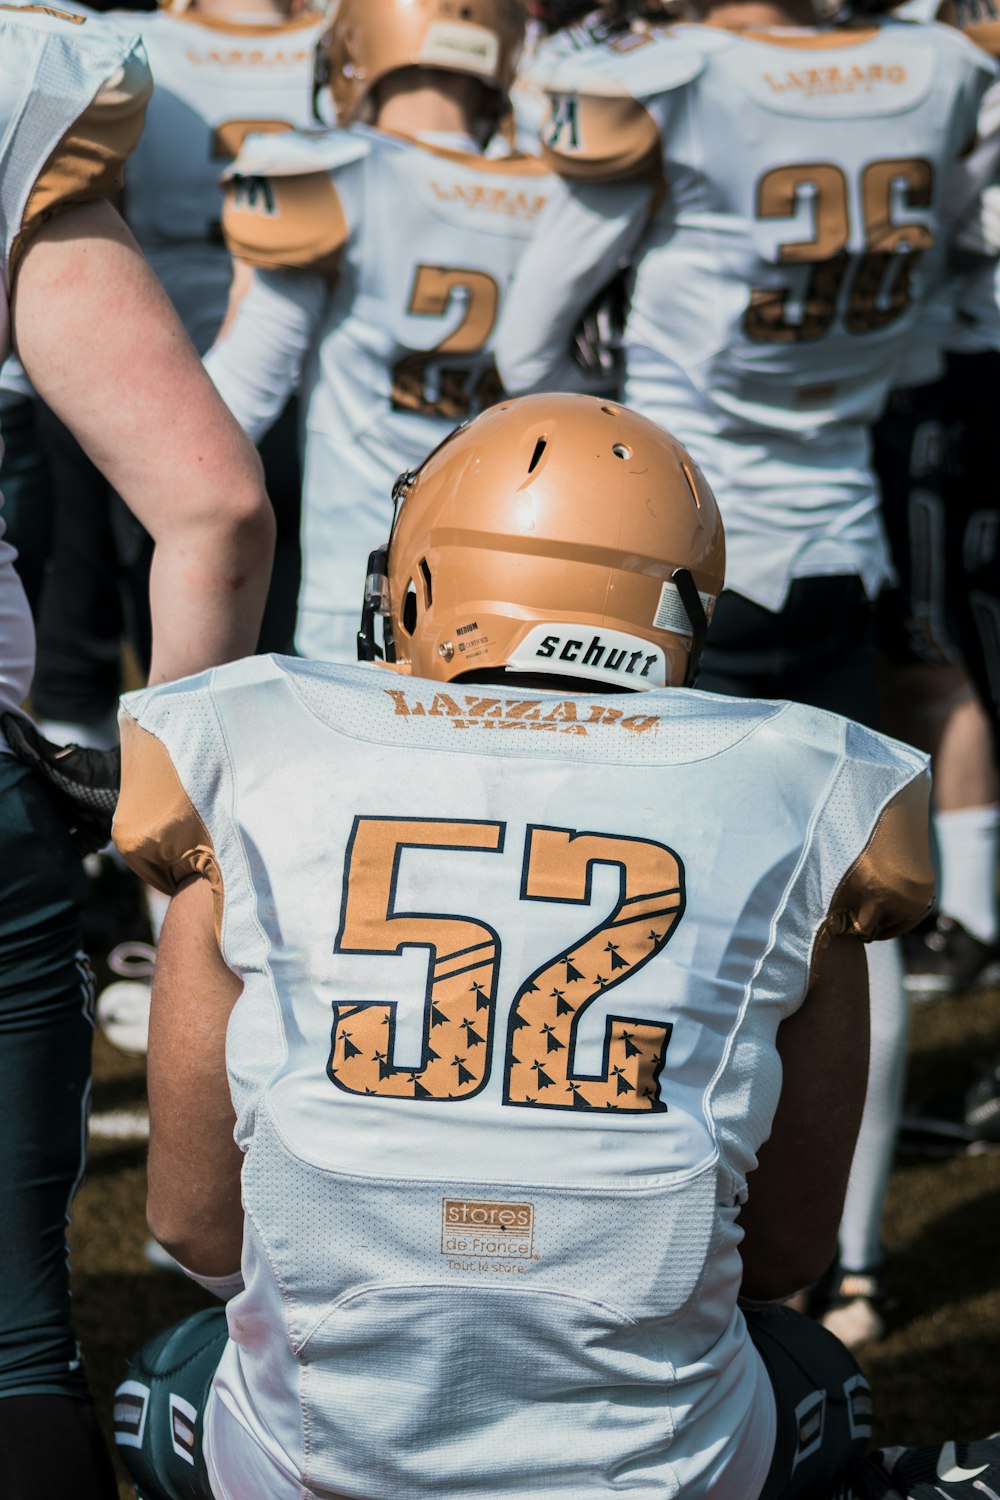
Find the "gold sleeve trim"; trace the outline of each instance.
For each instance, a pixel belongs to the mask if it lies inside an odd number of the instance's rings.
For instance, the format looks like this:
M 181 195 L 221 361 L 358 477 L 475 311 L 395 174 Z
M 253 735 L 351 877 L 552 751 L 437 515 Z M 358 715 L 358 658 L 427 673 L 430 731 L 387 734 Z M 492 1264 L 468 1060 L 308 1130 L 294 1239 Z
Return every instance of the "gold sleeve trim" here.
M 935 893 L 929 846 L 929 775 L 910 782 L 885 807 L 865 849 L 845 876 L 834 897 L 825 930 L 831 935 L 846 933 L 867 941 L 898 937 L 910 930 L 926 915 Z
M 212 890 L 216 936 L 221 939 L 224 894 L 222 880 L 210 834 L 183 787 L 164 743 L 127 717 L 122 722 L 122 786 L 113 828 L 113 840 L 128 865 L 141 879 L 166 895 L 173 895 L 182 883 L 195 874 L 208 880 Z
M 435 157 L 471 167 L 478 173 L 503 176 L 546 176 L 549 169 L 540 157 L 513 149 L 507 156 L 493 158 L 450 148 L 398 132 L 385 131 L 381 133 L 416 146 L 422 151 Z M 513 116 L 506 116 L 505 121 L 510 121 L 510 129 L 513 130 Z M 497 134 L 504 136 L 504 128 L 499 128 Z
M 234 257 L 260 269 L 295 269 L 316 271 L 333 278 L 337 273 L 341 253 L 350 233 L 340 198 L 328 171 L 284 177 L 236 177 L 227 183 L 221 224 L 228 249 Z
M 779 30 L 746 30 L 739 33 L 744 39 L 767 45 L 805 51 L 812 50 L 840 50 L 863 44 L 878 36 L 879 28 L 859 26 L 854 28 L 848 26 L 834 30 L 804 34 L 793 29 L 785 33 Z
M 662 176 L 662 145 L 659 129 L 653 117 L 641 102 L 627 95 L 554 95 L 551 100 L 550 115 L 542 131 L 542 157 L 546 166 L 562 178 L 577 181 L 616 182 L 630 180 L 659 180 Z
M 153 82 L 145 60 L 133 55 L 115 77 L 108 81 L 52 152 L 35 181 L 11 249 L 8 275 L 12 285 L 19 261 L 28 242 L 47 221 L 66 206 L 107 198 L 122 186 L 122 166 L 140 138 Z
M 963 34 L 972 42 L 993 58 L 1000 58 L 1000 21 L 991 20 L 966 25 L 961 28 Z

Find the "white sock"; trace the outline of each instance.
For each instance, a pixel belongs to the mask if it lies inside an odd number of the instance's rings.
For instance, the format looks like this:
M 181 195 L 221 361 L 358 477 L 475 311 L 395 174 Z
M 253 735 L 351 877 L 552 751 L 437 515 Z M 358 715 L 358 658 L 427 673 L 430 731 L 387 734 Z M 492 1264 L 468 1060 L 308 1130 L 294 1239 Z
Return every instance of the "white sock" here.
M 957 920 L 975 937 L 983 942 L 992 943 L 1000 936 L 1000 914 L 997 889 L 998 851 L 1000 844 L 1000 805 L 992 805 L 934 814 L 934 825 L 940 851 L 941 871 L 938 905 L 941 912 Z
M 881 1232 L 886 1189 L 892 1163 L 902 1102 L 908 1028 L 908 1007 L 899 941 L 871 943 L 867 948 L 870 998 L 871 1032 L 868 1084 L 860 1132 L 852 1164 L 840 1230 L 840 1260 L 844 1269 L 860 1271 L 877 1267 L 884 1258 Z

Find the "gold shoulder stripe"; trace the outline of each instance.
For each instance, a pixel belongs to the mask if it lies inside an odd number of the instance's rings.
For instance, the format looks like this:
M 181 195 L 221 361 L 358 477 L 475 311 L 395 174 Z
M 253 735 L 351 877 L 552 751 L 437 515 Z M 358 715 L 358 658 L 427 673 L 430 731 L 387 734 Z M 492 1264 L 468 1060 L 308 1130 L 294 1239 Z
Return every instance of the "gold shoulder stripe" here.
M 309 13 L 302 17 L 295 17 L 279 24 L 273 24 L 232 21 L 216 17 L 209 17 L 192 8 L 182 12 L 169 12 L 172 19 L 200 28 L 238 37 L 267 37 L 272 38 L 319 27 L 320 19 L 315 13 Z
M 122 724 L 122 788 L 114 820 L 113 839 L 124 859 L 138 876 L 163 894 L 172 895 L 190 876 L 197 875 L 208 880 L 212 890 L 216 933 L 221 938 L 224 894 L 221 875 L 209 832 L 182 785 L 169 753 L 161 741 L 126 716 Z
M 511 152 L 508 156 L 493 158 L 483 156 L 477 153 L 459 151 L 407 136 L 397 132 L 382 132 L 416 146 L 422 151 L 434 156 L 457 163 L 488 174 L 506 176 L 543 176 L 548 174 L 549 169 L 539 157 L 527 153 Z
M 74 25 L 85 25 L 87 17 L 78 13 L 43 5 L 26 5 L 0 4 L 0 11 L 8 11 L 21 14 L 28 13 L 44 14 L 56 19 L 63 20 Z
M 966 25 L 961 28 L 963 34 L 972 42 L 993 58 L 1000 58 L 1000 20 L 991 20 Z
M 542 129 L 543 159 L 552 171 L 565 179 L 611 182 L 639 179 L 658 180 L 662 175 L 662 145 L 658 125 L 643 104 L 629 95 L 597 95 L 557 94 L 551 96 L 549 117 Z
M 225 242 L 233 256 L 259 269 L 294 269 L 311 270 L 335 277 L 341 252 L 350 233 L 339 195 L 328 172 L 321 171 L 292 176 L 260 177 L 235 177 L 226 184 L 222 221 Z
M 841 883 L 832 901 L 827 929 L 833 935 L 847 932 L 866 941 L 900 936 L 913 928 L 927 913 L 934 895 L 934 879 L 929 850 L 929 777 L 924 776 L 910 782 L 886 806 L 867 845 Z
M 748 30 L 739 33 L 747 40 L 768 45 L 798 50 L 838 50 L 860 45 L 871 40 L 879 34 L 878 28 L 855 28 L 845 27 L 830 31 L 803 34 L 794 30 L 784 31 L 778 28 L 764 31 Z
M 9 278 L 12 285 L 20 258 L 29 240 L 48 219 L 67 206 L 107 198 L 121 187 L 123 164 L 139 140 L 153 83 L 145 60 L 134 55 L 113 79 L 108 82 L 59 143 L 43 167 L 30 194 L 10 255 Z

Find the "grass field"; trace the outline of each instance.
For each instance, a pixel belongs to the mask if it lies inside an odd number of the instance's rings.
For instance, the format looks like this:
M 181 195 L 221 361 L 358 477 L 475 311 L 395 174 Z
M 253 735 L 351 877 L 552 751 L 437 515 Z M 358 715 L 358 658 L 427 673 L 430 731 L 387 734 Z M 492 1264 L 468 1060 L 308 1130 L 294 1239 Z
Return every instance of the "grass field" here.
M 901 1157 L 893 1177 L 888 1208 L 887 1236 L 898 1303 L 886 1339 L 859 1352 L 875 1392 L 877 1442 L 910 1443 L 980 1436 L 1000 1428 L 1000 1254 L 1000 1154 L 940 1161 Z M 94 1139 L 88 1179 L 77 1201 L 72 1232 L 75 1309 L 78 1329 L 102 1419 L 109 1432 L 112 1393 L 130 1353 L 153 1332 L 206 1304 L 206 1294 L 180 1277 L 154 1268 L 144 1256 L 144 1146 L 135 1140 Z M 913 1008 L 909 1096 L 920 1097 L 964 1083 L 969 1067 L 1000 1052 L 1000 989 Z M 144 1109 L 143 1060 L 117 1054 L 99 1033 L 96 1043 L 93 1109 L 97 1115 Z M 131 1487 L 122 1477 L 120 1496 L 132 1497 Z

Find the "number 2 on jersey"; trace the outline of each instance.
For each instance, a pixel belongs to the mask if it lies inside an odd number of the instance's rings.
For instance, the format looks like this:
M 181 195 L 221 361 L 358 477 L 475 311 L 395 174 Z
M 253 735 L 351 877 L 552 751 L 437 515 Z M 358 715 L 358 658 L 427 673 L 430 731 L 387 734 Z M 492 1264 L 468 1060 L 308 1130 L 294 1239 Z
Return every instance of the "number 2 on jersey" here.
M 619 868 L 619 899 L 607 918 L 537 968 L 518 988 L 509 1016 L 504 1067 L 504 1104 L 515 1106 L 645 1113 L 665 1110 L 658 1083 L 671 1033 L 671 1025 L 613 1015 L 606 1018 L 602 1071 L 590 1075 L 575 1068 L 578 1026 L 589 1005 L 648 963 L 667 943 L 684 911 L 684 876 L 676 854 L 653 840 L 533 826 L 527 831 L 520 900 L 590 905 L 593 867 L 603 864 Z M 341 923 L 333 949 L 338 954 L 394 954 L 409 946 L 429 949 L 421 1060 L 415 1069 L 394 1064 L 395 1001 L 335 1003 L 327 1075 L 346 1092 L 388 1097 L 439 1100 L 468 1098 L 480 1091 L 491 1076 L 501 938 L 489 924 L 467 916 L 394 910 L 402 849 L 503 851 L 506 826 L 499 823 L 358 817 L 346 853 Z
M 468 368 L 442 366 L 437 371 L 437 394 L 430 391 L 431 367 L 447 355 L 471 357 L 481 354 L 495 326 L 499 309 L 499 288 L 495 279 L 485 272 L 463 268 L 449 268 L 420 264 L 416 269 L 407 311 L 411 316 L 444 317 L 454 297 L 465 298 L 464 315 L 456 328 L 431 350 L 403 356 L 392 370 L 391 402 L 394 410 L 405 410 L 458 422 L 502 398 L 503 391 L 493 365 L 481 373 L 473 391 L 468 390 L 472 376 Z
M 792 292 L 783 288 L 753 289 L 743 324 L 747 337 L 759 342 L 788 343 L 821 338 L 830 328 L 836 315 L 838 299 L 852 260 L 855 265 L 843 319 L 851 333 L 866 333 L 890 324 L 908 308 L 912 299 L 911 277 L 922 253 L 933 243 L 933 234 L 923 223 L 894 221 L 894 210 L 900 202 L 909 210 L 931 206 L 933 169 L 928 161 L 914 158 L 872 162 L 863 169 L 859 182 L 866 247 L 860 256 L 849 256 L 850 197 L 848 180 L 841 168 L 829 163 L 790 165 L 767 171 L 757 184 L 755 208 L 758 220 L 793 219 L 804 199 L 812 201 L 813 235 L 809 240 L 783 242 L 777 249 L 780 265 L 812 267 L 797 319 L 789 317 Z

